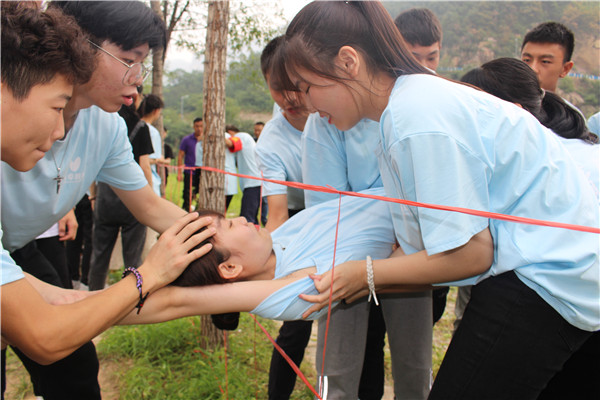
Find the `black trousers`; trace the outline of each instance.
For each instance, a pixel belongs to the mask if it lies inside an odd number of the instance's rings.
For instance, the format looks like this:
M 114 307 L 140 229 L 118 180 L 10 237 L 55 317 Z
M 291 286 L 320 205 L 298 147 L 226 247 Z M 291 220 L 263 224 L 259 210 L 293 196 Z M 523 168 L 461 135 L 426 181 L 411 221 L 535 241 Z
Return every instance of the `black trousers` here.
M 259 208 L 260 202 L 260 185 L 255 187 L 251 187 L 243 189 L 243 194 L 241 203 L 240 216 L 245 217 L 247 221 L 255 224 L 259 223 L 257 216 Z
M 13 350 L 21 360 L 30 375 L 36 396 L 43 396 L 45 400 L 80 399 L 92 400 L 101 399 L 98 378 L 99 364 L 95 348 L 92 342 L 90 341 L 65 358 L 49 365 L 41 365 L 29 358 L 16 348 L 12 346 Z M 48 283 L 62 287 L 59 275 L 34 241 L 10 254 L 16 263 L 26 272 Z M 42 247 L 42 249 L 48 250 L 48 248 Z M 39 329 L 45 329 L 41 325 Z
M 182 208 L 189 213 L 191 204 L 190 197 L 192 201 L 195 196 L 199 191 L 199 186 L 201 171 L 199 168 L 194 170 L 184 170 L 183 183 L 183 201 Z
M 537 400 L 545 388 L 568 367 L 569 361 L 574 361 L 569 369 L 575 376 L 590 377 L 585 387 L 585 393 L 582 397 L 575 394 L 581 390 L 574 381 L 562 380 L 563 387 L 556 386 L 550 394 L 567 393 L 564 399 L 597 399 L 599 368 L 597 354 L 582 354 L 591 350 L 586 345 L 596 333 L 584 331 L 571 325 L 554 309 L 519 279 L 513 270 L 500 275 L 488 278 L 472 287 L 471 298 L 467 306 L 462 320 L 451 341 L 430 393 L 429 400 L 507 399 Z
M 285 321 L 281 327 L 276 342 L 292 360 L 298 367 L 303 359 L 306 347 L 310 338 L 312 325 L 313 321 L 300 320 L 296 321 Z M 296 380 L 296 374 L 285 359 L 280 354 L 275 348 L 271 358 L 269 374 L 268 395 L 269 400 L 288 400 L 294 388 Z
M 75 215 L 79 224 L 76 239 L 66 243 L 67 257 L 67 263 L 72 280 L 79 280 L 86 285 L 88 284 L 88 276 L 92 252 L 92 239 L 93 217 L 93 212 L 90 201 L 87 195 L 84 195 L 75 208 Z

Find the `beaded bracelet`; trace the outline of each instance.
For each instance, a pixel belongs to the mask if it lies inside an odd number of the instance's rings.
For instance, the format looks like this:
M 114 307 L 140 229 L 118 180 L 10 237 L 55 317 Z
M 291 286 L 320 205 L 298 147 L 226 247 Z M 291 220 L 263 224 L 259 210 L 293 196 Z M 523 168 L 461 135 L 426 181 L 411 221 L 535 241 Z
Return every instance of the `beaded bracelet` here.
M 370 302 L 372 297 L 373 298 L 376 305 L 379 306 L 378 300 L 376 295 L 375 288 L 373 270 L 372 261 L 371 257 L 367 255 L 366 259 L 367 281 L 369 289 L 370 294 L 369 292 L 368 302 Z
M 144 296 L 142 292 L 142 288 L 143 280 L 141 275 L 138 270 L 134 267 L 129 267 L 124 270 L 122 275 L 122 279 L 129 275 L 131 273 L 135 274 L 136 280 L 136 286 L 139 291 L 139 303 L 134 307 L 138 309 L 137 314 L 139 314 L 149 293 Z

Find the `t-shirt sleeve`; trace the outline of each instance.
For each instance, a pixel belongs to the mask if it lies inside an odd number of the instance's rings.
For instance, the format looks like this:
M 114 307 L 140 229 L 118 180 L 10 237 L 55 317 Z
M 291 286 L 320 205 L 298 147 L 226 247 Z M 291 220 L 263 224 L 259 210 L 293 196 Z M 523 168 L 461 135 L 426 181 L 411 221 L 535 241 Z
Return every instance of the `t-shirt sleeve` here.
M 484 163 L 456 140 L 441 133 L 419 133 L 404 138 L 391 145 L 389 149 L 395 175 L 400 177 L 403 194 L 405 199 L 424 203 L 488 211 L 489 207 L 488 180 L 491 173 Z M 411 207 L 411 212 L 416 215 L 424 246 L 429 254 L 435 254 L 456 248 L 468 242 L 472 236 L 480 232 L 488 226 L 488 219 L 462 213 L 419 207 Z
M 112 124 L 105 126 L 98 130 L 98 134 L 105 134 L 112 135 L 112 140 L 108 142 L 110 147 L 107 158 L 97 176 L 97 181 L 104 182 L 119 189 L 128 190 L 138 190 L 148 184 L 140 167 L 135 161 L 133 155 L 132 147 L 129 141 L 125 121 L 121 118 L 112 119 Z
M 258 315 L 264 318 L 284 321 L 297 320 L 302 319 L 302 314 L 310 308 L 314 304 L 301 299 L 298 295 L 303 294 L 314 295 L 318 294 L 313 281 L 310 277 L 304 277 L 287 285 L 271 294 L 258 305 L 251 313 Z M 316 320 L 327 313 L 327 307 L 321 310 L 313 313 L 306 319 L 311 320 Z M 333 302 L 332 307 L 337 306 L 338 302 Z
M 154 148 L 152 142 L 150 133 L 148 125 L 144 125 L 139 131 L 134 139 L 132 146 L 134 155 L 138 160 L 140 156 L 147 155 L 154 153 Z
M 263 174 L 264 178 L 283 181 L 287 181 L 287 174 L 284 163 L 278 155 L 274 151 L 267 149 L 268 145 L 263 141 L 259 141 L 255 149 L 256 160 L 259 171 Z M 263 181 L 263 196 L 277 195 L 282 194 L 287 194 L 287 188 L 286 186 L 270 182 Z
M 0 258 L 1 266 L 0 280 L 0 284 L 3 285 L 13 282 L 20 279 L 25 278 L 22 270 L 15 262 L 10 256 L 9 252 L 5 250 L 0 240 Z M 2 236 L 2 232 L 0 228 L 0 239 Z
M 347 163 L 346 152 L 342 142 L 341 133 L 323 125 L 320 117 L 315 118 L 311 116 L 306 124 L 302 141 L 302 169 L 303 183 L 320 186 L 331 186 L 339 190 L 350 190 L 347 172 Z M 307 208 L 338 197 L 334 194 L 307 190 L 305 194 L 305 201 Z

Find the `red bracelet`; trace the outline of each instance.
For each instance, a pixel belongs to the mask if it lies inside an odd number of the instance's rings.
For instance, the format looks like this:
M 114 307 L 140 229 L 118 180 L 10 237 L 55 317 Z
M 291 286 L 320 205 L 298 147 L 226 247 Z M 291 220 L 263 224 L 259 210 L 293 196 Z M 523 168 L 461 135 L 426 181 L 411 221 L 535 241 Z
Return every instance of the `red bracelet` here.
M 142 288 L 143 280 L 141 275 L 138 270 L 134 267 L 127 267 L 124 271 L 121 278 L 124 278 L 131 273 L 135 274 L 136 280 L 136 286 L 139 292 L 139 303 L 134 307 L 138 309 L 137 314 L 139 314 L 149 293 L 144 296 L 142 292 Z

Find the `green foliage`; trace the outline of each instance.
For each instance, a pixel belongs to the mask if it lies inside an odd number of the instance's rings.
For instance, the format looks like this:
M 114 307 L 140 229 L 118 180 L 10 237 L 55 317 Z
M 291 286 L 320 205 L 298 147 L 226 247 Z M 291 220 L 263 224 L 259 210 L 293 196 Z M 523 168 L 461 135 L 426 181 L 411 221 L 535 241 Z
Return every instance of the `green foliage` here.
M 273 102 L 270 95 L 268 88 L 262 74 L 260 64 L 260 53 L 253 52 L 248 55 L 242 55 L 239 60 L 230 63 L 226 90 L 239 104 L 243 104 L 245 109 L 254 112 L 268 112 L 272 107 Z
M 98 353 L 101 361 L 111 360 L 118 362 L 119 368 L 114 374 L 119 383 L 119 399 L 222 399 L 221 390 L 227 390 L 230 399 L 266 398 L 268 371 L 272 349 L 272 345 L 247 314 L 241 314 L 239 330 L 228 332 L 226 358 L 224 347 L 208 351 L 201 348 L 200 323 L 199 317 L 191 317 L 154 325 L 123 327 L 114 327 L 106 333 L 98 346 Z M 273 334 L 277 331 L 273 321 L 259 319 L 260 323 Z M 300 389 L 296 398 L 307 398 L 304 390 Z M 225 364 L 227 360 L 227 376 L 225 376 Z
M 226 83 L 226 123 L 236 125 L 241 131 L 252 132 L 255 119 L 242 117 L 248 113 L 271 113 L 273 103 L 268 88 L 265 82 L 260 69 L 260 53 L 252 52 L 248 55 L 241 55 L 238 60 L 231 62 Z M 163 123 L 170 130 L 166 142 L 177 147 L 182 137 L 192 132 L 192 122 L 195 117 L 202 116 L 203 90 L 203 71 L 193 71 L 189 72 L 179 69 L 165 74 L 166 82 L 163 91 L 165 106 L 163 113 Z

